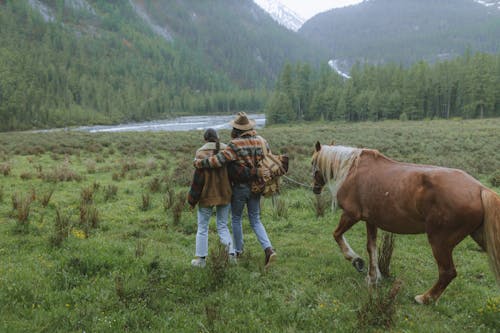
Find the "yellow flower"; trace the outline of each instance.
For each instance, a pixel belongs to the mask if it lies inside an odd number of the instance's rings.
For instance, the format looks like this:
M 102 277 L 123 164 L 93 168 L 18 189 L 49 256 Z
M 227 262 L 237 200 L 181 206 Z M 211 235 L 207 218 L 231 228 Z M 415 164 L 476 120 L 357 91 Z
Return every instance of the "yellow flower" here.
M 73 235 L 74 236 L 79 239 L 85 239 L 86 237 L 86 235 L 84 231 L 82 230 L 76 229 L 72 229 L 71 232 Z

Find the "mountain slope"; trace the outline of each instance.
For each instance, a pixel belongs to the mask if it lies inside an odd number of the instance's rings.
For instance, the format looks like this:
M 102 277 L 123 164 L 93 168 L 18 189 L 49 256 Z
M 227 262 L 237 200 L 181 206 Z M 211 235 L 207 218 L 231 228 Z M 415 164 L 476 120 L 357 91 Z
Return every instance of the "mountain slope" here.
M 449 58 L 462 54 L 467 50 L 497 53 L 500 49 L 500 11 L 493 6 L 488 7 L 470 0 L 444 0 L 440 1 L 426 0 L 415 1 L 411 0 L 370 0 L 354 6 L 336 9 L 317 15 L 305 23 L 299 31 L 301 35 L 329 47 L 332 58 L 344 60 L 351 64 L 357 61 L 376 63 L 394 62 L 409 64 L 421 60 L 432 61 Z
M 285 27 L 293 31 L 297 31 L 301 27 L 305 21 L 300 15 L 296 13 L 292 10 L 284 5 L 280 1 L 274 0 L 254 0 L 254 2 L 271 15 L 273 19 Z
M 147 10 L 156 22 L 160 22 L 167 25 L 173 33 L 174 38 L 185 42 L 191 50 L 197 50 L 204 59 L 217 69 L 227 73 L 235 82 L 246 87 L 260 85 L 263 79 L 269 83 L 273 82 L 286 62 L 305 61 L 316 65 L 327 60 L 326 52 L 306 39 L 279 25 L 263 10 L 251 0 L 232 1 L 228 0 L 220 0 L 207 2 L 194 0 L 164 1 L 145 1 Z
M 286 62 L 302 61 L 315 64 L 326 58 L 325 53 L 294 33 L 274 22 L 269 15 L 251 1 L 213 0 L 209 2 L 190 0 L 5 0 L 0 3 L 0 130 L 132 121 L 167 117 L 176 114 L 212 113 L 260 110 L 277 75 Z

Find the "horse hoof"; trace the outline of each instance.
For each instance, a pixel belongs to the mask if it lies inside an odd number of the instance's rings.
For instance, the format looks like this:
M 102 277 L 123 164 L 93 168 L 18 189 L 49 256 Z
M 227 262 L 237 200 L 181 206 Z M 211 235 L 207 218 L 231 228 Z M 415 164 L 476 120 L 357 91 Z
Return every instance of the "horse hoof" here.
M 416 295 L 418 296 L 414 296 L 416 297 L 414 298 L 417 303 L 422 305 L 425 304 L 424 297 L 423 295 Z
M 359 272 L 363 272 L 364 268 L 364 262 L 361 258 L 357 257 L 359 258 L 355 258 L 352 262 L 352 264 L 357 271 Z

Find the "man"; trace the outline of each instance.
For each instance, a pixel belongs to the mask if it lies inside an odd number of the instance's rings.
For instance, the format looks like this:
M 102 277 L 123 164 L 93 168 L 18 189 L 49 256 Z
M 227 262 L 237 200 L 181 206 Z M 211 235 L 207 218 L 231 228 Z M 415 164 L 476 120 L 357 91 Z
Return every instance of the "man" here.
M 265 253 L 265 268 L 268 268 L 276 258 L 276 253 L 273 249 L 265 229 L 260 219 L 260 202 L 261 194 L 251 192 L 251 181 L 265 176 L 264 171 L 257 168 L 258 162 L 264 158 L 262 144 L 264 143 L 269 151 L 269 147 L 265 139 L 257 135 L 255 128 L 255 121 L 248 118 L 245 112 L 239 112 L 235 118 L 230 123 L 233 128 L 231 134 L 232 139 L 228 144 L 225 149 L 210 157 L 203 159 L 195 159 L 194 164 L 195 168 L 218 168 L 227 164 L 229 176 L 232 186 L 231 210 L 232 214 L 232 229 L 233 233 L 235 250 L 237 255 L 241 255 L 243 248 L 242 216 L 243 210 L 246 204 L 251 227 L 255 234 Z

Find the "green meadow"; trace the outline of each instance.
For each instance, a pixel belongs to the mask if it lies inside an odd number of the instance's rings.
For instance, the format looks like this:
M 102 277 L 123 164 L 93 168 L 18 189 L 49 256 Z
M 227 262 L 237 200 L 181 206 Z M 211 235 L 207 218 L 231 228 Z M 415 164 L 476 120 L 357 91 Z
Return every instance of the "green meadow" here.
M 436 304 L 424 306 L 415 303 L 414 296 L 427 290 L 437 279 L 437 268 L 425 235 L 396 235 L 388 277 L 376 288 L 367 288 L 364 274 L 358 273 L 343 257 L 332 237 L 340 214 L 331 210 L 329 192 L 316 197 L 308 187 L 311 182 L 310 158 L 316 141 L 377 149 L 389 157 L 401 161 L 445 166 L 463 169 L 500 194 L 500 119 L 458 120 L 413 122 L 309 123 L 266 128 L 259 131 L 269 142 L 273 151 L 290 155 L 289 179 L 283 179 L 279 198 L 262 200 L 262 220 L 278 255 L 278 261 L 267 272 L 263 267 L 264 255 L 246 218 L 244 222 L 245 252 L 237 265 L 229 265 L 219 244 L 213 220 L 209 237 L 210 253 L 206 269 L 191 268 L 190 261 L 195 255 L 196 213 L 184 202 L 193 171 L 192 162 L 195 150 L 202 144 L 202 131 L 95 134 L 68 131 L 0 133 L 0 332 L 498 332 L 500 328 L 500 290 L 490 269 L 487 257 L 469 237 L 453 251 L 458 275 Z M 353 248 L 366 260 L 366 236 L 364 224 L 360 222 L 345 235 Z M 229 140 L 229 131 L 221 131 L 222 140 Z

